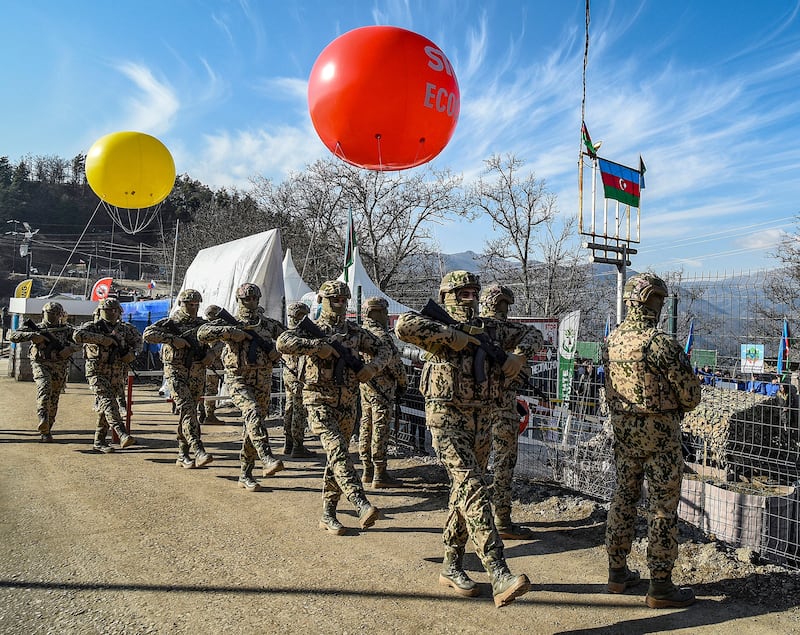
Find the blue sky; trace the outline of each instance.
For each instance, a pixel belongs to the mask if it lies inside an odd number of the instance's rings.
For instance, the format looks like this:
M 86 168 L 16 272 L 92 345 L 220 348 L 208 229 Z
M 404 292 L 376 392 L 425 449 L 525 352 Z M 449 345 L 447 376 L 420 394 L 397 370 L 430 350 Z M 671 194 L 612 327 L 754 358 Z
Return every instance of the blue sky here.
M 389 24 L 413 30 L 433 40 L 450 58 L 461 86 L 461 115 L 453 139 L 432 164 L 475 178 L 489 154 L 514 152 L 557 195 L 561 215 L 576 216 L 584 41 L 584 0 L 551 2 L 436 0 L 376 1 L 289 1 L 119 0 L 115 2 L 5 1 L 0 29 L 3 50 L 0 153 L 17 161 L 26 154 L 71 157 L 86 150 L 102 135 L 119 130 L 139 130 L 159 137 L 174 154 L 177 170 L 210 185 L 247 187 L 249 177 L 258 174 L 277 180 L 328 153 L 312 128 L 306 101 L 307 78 L 317 55 L 336 37 L 358 26 Z M 718 0 L 620 1 L 592 2 L 585 120 L 594 142 L 602 140 L 601 156 L 636 168 L 641 153 L 647 166 L 636 269 L 683 270 L 688 274 L 770 268 L 777 262 L 767 256 L 783 233 L 797 228 L 800 155 L 800 6 L 797 1 L 735 2 Z M 436 228 L 442 252 L 480 251 L 491 226 L 486 222 Z

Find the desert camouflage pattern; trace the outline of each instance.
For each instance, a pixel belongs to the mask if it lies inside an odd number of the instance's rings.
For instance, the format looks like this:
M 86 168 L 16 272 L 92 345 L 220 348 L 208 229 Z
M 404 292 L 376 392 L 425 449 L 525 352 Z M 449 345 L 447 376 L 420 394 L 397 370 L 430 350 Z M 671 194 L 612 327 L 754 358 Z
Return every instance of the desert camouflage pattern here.
M 677 514 L 683 466 L 680 423 L 683 413 L 694 409 L 700 401 L 700 385 L 681 347 L 671 338 L 657 329 L 657 314 L 643 305 L 631 301 L 625 320 L 610 335 L 602 353 L 606 374 L 606 391 L 613 430 L 617 485 L 608 515 L 606 534 L 606 547 L 611 568 L 625 567 L 634 534 L 637 504 L 640 498 L 643 479 L 648 479 L 648 537 L 647 560 L 652 580 L 664 580 L 670 576 L 678 553 L 677 536 Z
M 115 324 L 100 319 L 81 324 L 73 334 L 74 341 L 83 345 L 86 364 L 86 375 L 89 386 L 95 396 L 95 409 L 98 413 L 98 417 L 94 443 L 104 442 L 110 425 L 119 436 L 125 433 L 119 403 L 125 403 L 125 391 L 127 376 L 130 364 L 142 349 L 143 340 L 137 329 L 131 324 L 120 321 Z M 119 347 L 115 345 L 107 346 L 101 343 L 106 337 L 107 329 L 115 337 L 128 352 L 125 356 L 120 355 Z
M 420 389 L 425 398 L 426 423 L 431 432 L 433 447 L 448 472 L 451 483 L 447 517 L 443 533 L 443 541 L 446 549 L 464 549 L 468 538 L 472 540 L 476 553 L 488 572 L 490 563 L 502 559 L 502 543 L 494 522 L 489 491 L 485 481 L 485 476 L 491 443 L 491 429 L 489 395 L 489 382 L 476 382 L 473 376 L 473 344 L 457 352 L 448 346 L 456 340 L 452 329 L 413 311 L 399 316 L 394 330 L 400 340 L 411 343 L 427 351 L 426 360 L 423 368 Z M 442 287 L 462 280 L 452 281 L 446 275 Z
M 240 303 L 236 315 L 238 326 L 232 326 L 219 318 L 199 326 L 197 334 L 198 340 L 205 343 L 224 342 L 221 358 L 225 373 L 225 382 L 232 402 L 241 411 L 243 424 L 242 428 L 243 444 L 240 453 L 240 461 L 243 473 L 251 473 L 257 457 L 266 463 L 271 456 L 267 428 L 265 422 L 269 412 L 273 365 L 281 358 L 275 347 L 268 353 L 259 347 L 254 364 L 248 361 L 249 338 L 238 342 L 230 339 L 232 334 L 242 329 L 253 331 L 266 341 L 273 341 L 285 330 L 281 323 L 264 315 L 259 309 L 249 310 Z
M 180 455 L 187 455 L 190 451 L 196 455 L 204 451 L 201 439 L 201 428 L 198 420 L 197 405 L 202 399 L 206 385 L 206 369 L 213 361 L 215 355 L 207 344 L 201 343 L 198 349 L 194 350 L 189 346 L 177 348 L 172 344 L 183 334 L 190 338 L 196 339 L 197 329 L 207 321 L 199 316 L 192 316 L 180 307 L 172 316 L 159 320 L 145 328 L 143 335 L 144 341 L 154 344 L 162 344 L 160 355 L 163 362 L 164 376 L 174 403 L 179 420 L 177 427 L 177 442 Z M 184 290 L 178 299 L 182 302 L 199 302 L 199 292 L 192 290 Z M 169 323 L 173 324 L 174 328 L 169 327 Z
M 335 355 L 323 359 L 316 355 L 322 341 L 309 336 L 299 329 L 290 329 L 281 334 L 276 343 L 281 354 L 302 356 L 299 379 L 303 384 L 303 403 L 307 411 L 308 423 L 313 434 L 319 436 L 327 457 L 323 478 L 323 495 L 325 499 L 338 501 L 342 492 L 351 503 L 364 497 L 364 490 L 348 451 L 355 423 L 359 383 L 354 372 L 348 368 L 344 369 L 342 383 L 337 383 L 334 375 Z M 389 351 L 384 348 L 379 338 L 341 316 L 324 311 L 315 323 L 328 336 L 334 336 L 355 354 L 361 353 L 371 355 L 371 363 L 381 369 L 389 360 Z M 328 289 L 326 293 L 339 294 L 339 289 Z
M 490 415 L 492 434 L 493 471 L 494 475 L 491 496 L 496 524 L 502 527 L 511 526 L 512 485 L 513 475 L 517 461 L 518 447 L 519 417 L 516 408 L 516 397 L 521 391 L 528 375 L 522 372 L 515 378 L 506 377 L 499 366 L 492 365 L 489 377 L 491 398 Z M 542 333 L 536 327 L 513 321 L 494 317 L 482 317 L 485 332 L 494 343 L 507 352 L 517 354 L 529 359 L 544 347 L 544 339 Z
M 389 361 L 380 372 L 376 374 L 371 383 L 379 388 L 380 394 L 369 384 L 360 384 L 362 414 L 359 429 L 359 454 L 362 465 L 366 467 L 373 465 L 385 465 L 387 461 L 387 451 L 390 433 L 390 426 L 394 413 L 394 404 L 397 390 L 404 394 L 407 386 L 407 376 L 402 359 L 387 327 L 372 318 L 365 317 L 362 327 L 380 339 L 384 348 L 390 352 Z M 372 355 L 366 354 L 362 357 L 366 363 L 372 362 Z
M 307 415 L 302 399 L 303 385 L 299 378 L 302 374 L 301 364 L 304 358 L 297 355 L 283 355 L 283 371 L 282 375 L 285 393 L 284 420 L 284 430 L 285 438 L 292 440 L 293 446 L 303 445 L 304 435 L 307 424 Z M 310 313 L 310 308 L 305 303 L 299 301 L 288 304 L 287 311 L 289 329 L 294 329 L 303 318 Z
M 18 344 L 30 341 L 29 358 L 31 362 L 33 377 L 37 388 L 36 406 L 39 430 L 42 434 L 49 434 L 54 425 L 58 409 L 60 395 L 65 385 L 70 355 L 77 350 L 72 338 L 74 328 L 68 324 L 53 324 L 45 320 L 35 324 L 39 329 L 48 333 L 65 347 L 61 354 L 55 353 L 51 347 L 48 351 L 47 344 L 37 345 L 31 341 L 38 334 L 33 329 L 29 329 L 23 325 L 18 329 L 8 333 L 8 341 Z

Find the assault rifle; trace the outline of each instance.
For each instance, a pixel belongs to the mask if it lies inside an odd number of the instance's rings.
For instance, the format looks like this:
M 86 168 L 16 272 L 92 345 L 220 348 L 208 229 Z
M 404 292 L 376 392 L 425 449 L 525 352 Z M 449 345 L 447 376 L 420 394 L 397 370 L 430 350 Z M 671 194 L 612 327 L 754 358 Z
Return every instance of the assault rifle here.
M 101 319 L 95 322 L 104 335 L 114 340 L 114 344 L 110 347 L 108 363 L 111 364 L 118 358 L 127 366 L 138 380 L 139 376 L 131 363 L 122 361 L 130 352 L 129 347 L 125 344 L 116 333 L 114 328 L 106 321 Z
M 254 330 L 236 319 L 226 309 L 221 309 L 217 314 L 215 319 L 220 319 L 232 326 L 234 326 L 243 331 L 249 336 L 250 342 L 247 355 L 247 362 L 253 365 L 256 361 L 259 348 L 268 354 L 275 350 L 275 346 L 271 339 L 267 341 L 263 338 Z
M 480 343 L 475 353 L 473 361 L 473 376 L 476 382 L 482 383 L 487 380 L 483 362 L 488 358 L 491 363 L 498 365 L 504 364 L 508 357 L 506 352 L 491 341 L 489 337 L 479 328 L 460 322 L 454 318 L 443 308 L 432 300 L 430 298 L 420 313 L 424 316 L 442 324 L 458 329 L 477 339 Z
M 323 340 L 333 348 L 337 357 L 334 367 L 334 378 L 337 385 L 344 385 L 344 371 L 345 367 L 350 368 L 356 375 L 365 366 L 364 362 L 339 340 L 328 336 L 306 315 L 296 328 L 303 331 L 312 337 Z M 386 402 L 390 401 L 383 391 L 377 386 L 374 380 L 370 380 L 367 384 Z
M 28 318 L 23 322 L 23 326 L 27 329 L 33 331 L 42 336 L 46 339 L 46 344 L 42 352 L 45 359 L 52 360 L 53 356 L 57 356 L 64 350 L 65 346 L 55 336 L 46 329 L 40 328 L 32 319 Z M 78 371 L 83 372 L 70 355 L 67 359 Z
M 206 350 L 204 346 L 197 338 L 197 327 L 191 328 L 181 332 L 178 324 L 171 319 L 169 319 L 162 325 L 170 332 L 185 340 L 189 345 L 189 354 L 185 356 L 185 367 L 190 368 L 194 362 L 201 361 L 205 358 Z

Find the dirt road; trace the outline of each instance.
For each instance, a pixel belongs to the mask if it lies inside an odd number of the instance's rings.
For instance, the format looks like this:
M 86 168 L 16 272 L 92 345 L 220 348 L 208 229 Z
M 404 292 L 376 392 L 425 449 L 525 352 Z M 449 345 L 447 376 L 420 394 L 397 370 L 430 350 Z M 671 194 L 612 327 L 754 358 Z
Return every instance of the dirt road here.
M 685 610 L 653 611 L 644 605 L 645 584 L 626 596 L 604 594 L 606 563 L 602 547 L 605 507 L 545 484 L 521 485 L 516 517 L 536 529 L 536 540 L 506 544 L 511 570 L 530 575 L 533 591 L 506 608 L 495 609 L 485 573 L 472 552 L 465 561 L 484 594 L 476 599 L 459 598 L 436 583 L 442 555 L 441 536 L 446 507 L 445 473 L 434 461 L 394 458 L 389 465 L 406 487 L 369 494 L 384 516 L 371 530 L 359 531 L 354 511 L 345 503 L 339 519 L 352 530 L 340 538 L 319 530 L 321 461 L 285 460 L 289 469 L 265 481 L 266 491 L 251 494 L 237 487 L 239 432 L 234 411 L 222 412 L 226 425 L 204 426 L 205 444 L 218 458 L 205 470 L 185 470 L 175 466 L 174 418 L 153 385 L 135 389 L 133 432 L 139 443 L 128 450 L 105 456 L 90 452 L 94 420 L 91 395 L 84 384 L 68 384 L 55 433 L 58 444 L 39 444 L 35 428 L 33 385 L 2 377 L 0 383 L 0 633 L 614 633 L 684 632 L 753 634 L 800 632 L 797 577 L 775 568 L 741 564 L 718 546 L 684 542 L 678 581 L 695 584 L 701 600 Z M 632 564 L 643 564 L 640 543 Z M 278 429 L 273 428 L 274 448 L 278 452 Z

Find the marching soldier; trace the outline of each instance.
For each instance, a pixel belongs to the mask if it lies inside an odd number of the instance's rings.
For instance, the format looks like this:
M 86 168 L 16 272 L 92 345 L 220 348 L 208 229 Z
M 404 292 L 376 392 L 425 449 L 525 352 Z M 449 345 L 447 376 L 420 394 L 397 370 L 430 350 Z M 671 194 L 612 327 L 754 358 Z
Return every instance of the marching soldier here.
M 283 380 L 285 392 L 284 425 L 284 433 L 285 441 L 283 453 L 294 458 L 313 458 L 318 455 L 304 446 L 305 429 L 307 424 L 306 413 L 302 397 L 303 385 L 300 379 L 303 372 L 301 364 L 304 357 L 296 355 L 283 355 Z M 294 329 L 310 312 L 308 305 L 303 302 L 293 302 L 287 307 L 288 325 L 290 330 Z

